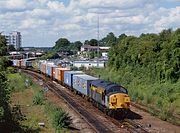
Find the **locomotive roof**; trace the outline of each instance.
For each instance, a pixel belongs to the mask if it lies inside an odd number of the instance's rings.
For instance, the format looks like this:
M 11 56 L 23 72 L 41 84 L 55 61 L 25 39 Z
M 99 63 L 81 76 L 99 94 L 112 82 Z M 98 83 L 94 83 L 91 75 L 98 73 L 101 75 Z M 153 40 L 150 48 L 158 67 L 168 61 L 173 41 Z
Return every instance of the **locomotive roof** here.
M 104 80 L 98 79 L 100 80 L 95 80 L 91 82 L 91 84 L 102 89 L 107 93 L 105 94 L 112 92 L 116 92 L 127 93 L 127 90 L 123 87 L 121 85 L 115 84 L 111 82 Z

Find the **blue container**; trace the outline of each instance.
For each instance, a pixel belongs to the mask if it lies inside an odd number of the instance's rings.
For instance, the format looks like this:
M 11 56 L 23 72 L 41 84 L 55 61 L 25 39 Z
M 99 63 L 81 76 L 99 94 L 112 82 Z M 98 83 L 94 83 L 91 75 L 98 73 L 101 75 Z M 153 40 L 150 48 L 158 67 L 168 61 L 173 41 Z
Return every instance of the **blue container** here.
M 49 76 L 51 76 L 51 67 L 53 66 L 47 65 L 46 70 L 46 74 Z
M 53 67 L 57 67 L 57 66 L 51 63 L 49 64 L 47 64 L 46 70 L 46 74 L 51 77 L 53 76 Z
M 64 83 L 70 87 L 73 87 L 73 78 L 72 80 L 73 76 L 74 75 L 79 75 L 84 73 L 81 71 L 65 71 L 64 74 Z
M 93 81 L 99 79 L 85 74 L 82 75 L 73 75 L 73 88 L 77 90 L 79 92 L 87 96 L 89 96 L 89 90 L 91 81 Z

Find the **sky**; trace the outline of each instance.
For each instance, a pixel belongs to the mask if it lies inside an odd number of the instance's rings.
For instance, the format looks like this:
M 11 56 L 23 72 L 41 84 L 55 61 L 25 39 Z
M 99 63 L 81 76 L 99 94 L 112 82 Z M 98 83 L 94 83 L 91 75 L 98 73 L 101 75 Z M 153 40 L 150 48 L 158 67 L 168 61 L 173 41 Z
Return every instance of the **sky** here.
M 93 38 L 97 39 L 98 15 L 99 17 L 99 35 L 100 39 L 106 36 L 109 32 L 113 32 L 117 36 L 124 33 L 128 35 L 133 35 L 138 36 L 142 33 L 158 33 L 165 29 L 171 28 L 175 30 L 180 27 L 180 0 L 0 0 L 0 32 L 4 31 L 4 34 L 14 31 L 20 31 L 22 36 L 22 46 L 25 47 L 31 46 L 32 47 L 50 47 L 54 46 L 56 41 L 60 38 L 66 38 L 72 42 L 79 40 L 83 42 Z

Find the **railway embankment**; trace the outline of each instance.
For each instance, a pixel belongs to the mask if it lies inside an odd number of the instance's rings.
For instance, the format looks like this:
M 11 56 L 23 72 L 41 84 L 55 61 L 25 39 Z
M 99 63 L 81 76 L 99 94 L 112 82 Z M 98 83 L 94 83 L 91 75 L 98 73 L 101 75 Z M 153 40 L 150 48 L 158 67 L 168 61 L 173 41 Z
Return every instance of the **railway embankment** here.
M 10 101 L 10 105 L 12 109 L 12 115 L 13 119 L 16 124 L 11 131 L 24 132 L 44 132 L 46 133 L 58 131 L 77 131 L 77 129 L 73 127 L 73 125 L 71 121 L 71 116 L 60 107 L 62 106 L 58 106 L 51 101 L 50 102 L 49 97 L 53 98 L 52 97 L 48 92 L 48 96 L 45 91 L 44 93 L 44 88 L 40 85 L 41 83 L 35 79 L 23 73 L 14 73 L 12 74 L 8 74 L 9 84 L 9 86 L 12 91 Z M 63 121 L 58 121 L 62 118 L 63 116 Z

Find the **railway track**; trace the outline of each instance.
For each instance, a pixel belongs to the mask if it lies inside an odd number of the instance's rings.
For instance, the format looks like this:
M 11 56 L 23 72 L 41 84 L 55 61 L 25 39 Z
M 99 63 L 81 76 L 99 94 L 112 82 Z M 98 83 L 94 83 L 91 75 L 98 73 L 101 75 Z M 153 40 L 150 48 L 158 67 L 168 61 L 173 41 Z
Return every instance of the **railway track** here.
M 113 133 L 114 131 L 110 129 L 105 125 L 104 125 L 102 121 L 100 121 L 95 117 L 94 117 L 92 113 L 88 111 L 79 104 L 76 102 L 75 101 L 71 96 L 63 91 L 63 89 L 59 89 L 59 87 L 57 87 L 57 85 L 48 79 L 45 79 L 47 80 L 44 84 L 53 92 L 59 97 L 64 99 L 69 106 L 74 110 L 95 130 L 95 132 L 101 133 L 99 132 L 106 133 Z M 39 77 L 37 78 L 45 81 L 45 80 L 44 76 L 43 78 L 40 74 L 35 74 L 34 72 L 30 72 L 30 71 L 25 70 L 23 71 L 29 74 L 34 77 Z
M 80 115 L 94 130 L 95 132 L 104 133 L 122 132 L 141 133 L 147 133 L 149 132 L 145 129 L 139 124 L 133 121 L 134 120 L 127 119 L 120 121 L 114 119 L 108 116 L 100 116 L 97 110 L 97 108 L 93 107 L 92 108 L 89 104 L 85 104 L 88 102 L 84 102 L 84 100 L 82 97 L 75 95 L 67 89 L 54 82 L 48 78 L 47 78 L 43 75 L 40 74 L 35 71 L 29 70 L 23 70 L 23 72 L 27 73 L 32 76 L 37 78 L 38 79 L 43 80 L 45 85 L 53 92 L 59 97 L 64 99 L 68 105 Z M 120 128 L 115 127 L 111 124 L 109 124 L 110 121 Z M 103 119 L 103 117 L 106 117 L 108 120 Z

